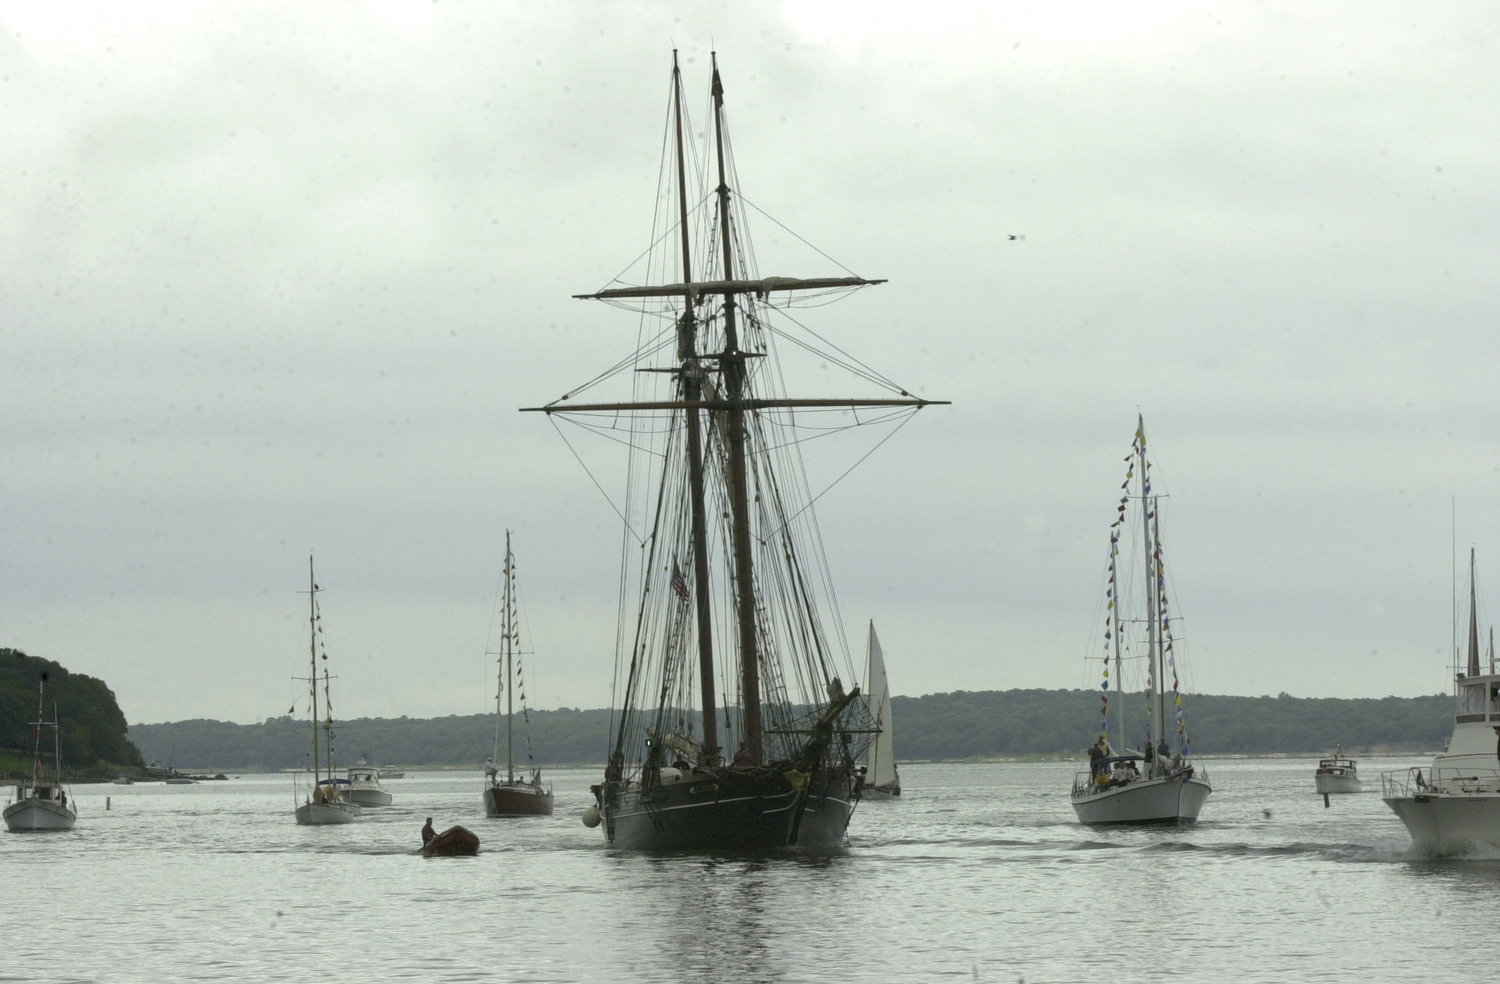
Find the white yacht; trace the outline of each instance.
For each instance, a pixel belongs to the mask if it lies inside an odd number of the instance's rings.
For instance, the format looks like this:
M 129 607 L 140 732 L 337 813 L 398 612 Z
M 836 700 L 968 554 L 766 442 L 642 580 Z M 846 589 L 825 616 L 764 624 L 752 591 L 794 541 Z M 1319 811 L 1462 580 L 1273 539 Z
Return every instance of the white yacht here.
M 43 671 L 39 687 L 39 701 L 34 733 L 34 760 L 31 780 L 15 786 L 15 799 L 3 809 L 3 818 L 8 830 L 15 831 L 72 830 L 76 822 L 76 810 L 62 781 L 61 770 L 60 735 L 55 709 L 53 723 L 44 722 L 44 692 L 47 673 Z M 48 726 L 54 730 L 54 762 L 51 776 L 44 769 L 44 731 Z
M 1480 661 L 1473 554 L 1471 550 L 1468 648 L 1465 672 L 1455 674 L 1455 709 L 1453 731 L 1444 752 L 1436 757 L 1424 776 L 1423 769 L 1395 770 L 1382 774 L 1382 795 L 1385 802 L 1405 824 L 1417 847 L 1436 853 L 1462 853 L 1481 843 L 1500 848 L 1500 739 L 1500 673 L 1496 672 L 1492 632 L 1486 673 Z
M 380 772 L 375 768 L 357 766 L 346 771 L 347 784 L 344 788 L 344 795 L 352 802 L 362 807 L 391 806 L 393 801 L 392 795 L 380 785 Z
M 1090 767 L 1076 774 L 1070 797 L 1079 821 L 1086 824 L 1189 824 L 1195 822 L 1212 790 L 1205 772 L 1191 762 L 1177 667 L 1164 561 L 1158 514 L 1159 497 L 1152 495 L 1143 420 L 1139 420 L 1115 522 L 1111 526 L 1103 638 L 1100 737 L 1090 752 Z M 1130 485 L 1138 469 L 1139 542 L 1145 573 L 1127 616 L 1116 564 L 1129 515 Z M 1122 691 L 1126 661 L 1144 668 L 1145 741 L 1139 753 L 1126 749 L 1125 701 Z M 1114 754 L 1108 743 L 1113 689 L 1114 718 L 1122 754 Z
M 1315 773 L 1316 793 L 1324 795 L 1328 794 L 1359 793 L 1363 791 L 1362 783 L 1357 774 L 1356 761 L 1343 756 L 1341 746 L 1337 746 L 1334 756 L 1320 760 Z

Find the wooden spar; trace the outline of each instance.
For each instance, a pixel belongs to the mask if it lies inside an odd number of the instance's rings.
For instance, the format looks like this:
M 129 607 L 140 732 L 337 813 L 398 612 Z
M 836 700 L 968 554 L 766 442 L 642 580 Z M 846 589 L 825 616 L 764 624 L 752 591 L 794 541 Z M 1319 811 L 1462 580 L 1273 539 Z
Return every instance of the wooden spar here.
M 1160 548 L 1159 525 L 1159 500 L 1153 499 L 1151 526 L 1153 548 L 1152 559 L 1155 575 L 1152 585 L 1154 617 L 1160 621 L 1163 566 L 1159 558 Z M 1165 740 L 1167 733 L 1167 727 L 1165 715 L 1165 629 L 1158 625 L 1157 638 L 1157 695 L 1160 737 Z
M 747 485 L 744 414 L 745 360 L 738 345 L 735 293 L 726 291 L 723 298 L 725 347 L 720 359 L 728 396 L 727 425 L 731 515 L 739 641 L 741 701 L 745 742 L 753 764 L 762 764 L 762 731 L 759 663 Z M 734 272 L 728 189 L 725 168 L 722 116 L 723 90 L 716 62 L 716 53 L 712 53 L 713 74 L 712 83 L 718 180 L 717 188 L 724 277 L 729 280 Z
M 1468 644 L 1468 677 L 1478 676 L 1481 672 L 1479 654 L 1479 644 L 1477 626 L 1476 593 L 1475 580 L 1475 550 L 1471 546 L 1470 595 L 1470 612 Z
M 538 412 L 549 413 L 672 410 L 682 409 L 719 411 L 803 408 L 810 409 L 922 407 L 940 405 L 949 405 L 952 401 L 915 398 L 903 399 L 814 398 L 796 399 L 769 399 L 751 398 L 738 401 L 715 400 L 652 401 L 597 404 L 554 404 L 541 407 L 520 408 L 520 412 Z
M 1117 713 L 1119 720 L 1120 746 L 1117 754 L 1123 754 L 1128 747 L 1126 730 L 1125 707 L 1122 690 L 1124 676 L 1121 661 L 1121 609 L 1117 579 L 1117 562 L 1118 548 L 1117 539 L 1111 537 L 1110 582 L 1113 618 L 1111 628 L 1114 645 L 1115 664 L 1114 673 L 1114 688 L 1116 695 Z M 1106 719 L 1105 731 L 1107 735 L 1108 724 Z
M 510 531 L 506 531 L 507 544 L 504 568 L 505 582 L 503 600 L 505 611 L 504 627 L 505 635 L 505 689 L 507 704 L 507 753 L 508 781 L 514 783 L 513 724 L 513 700 L 514 684 L 513 661 L 513 644 L 512 587 L 514 575 Z
M 705 295 L 766 294 L 799 290 L 819 290 L 876 285 L 886 283 L 887 279 L 868 279 L 857 276 L 814 278 L 769 277 L 754 280 L 734 279 L 726 273 L 726 279 L 695 284 L 686 281 L 680 284 L 631 286 L 607 289 L 585 294 L 573 295 L 574 299 L 641 299 L 653 297 L 669 297 L 684 293 L 695 299 Z
M 1157 668 L 1158 630 L 1158 617 L 1156 603 L 1155 576 L 1150 517 L 1149 485 L 1147 477 L 1146 439 L 1144 433 L 1143 417 L 1138 414 L 1138 452 L 1140 473 L 1142 528 L 1146 567 L 1146 612 L 1148 623 L 1148 662 L 1153 691 L 1147 696 L 1150 705 L 1158 704 L 1157 695 L 1161 689 L 1161 675 Z M 1164 733 L 1157 709 L 1154 705 L 1151 710 L 1147 739 L 1153 749 L 1153 759 L 1158 732 Z
M 700 407 L 688 406 L 684 408 L 687 433 L 694 584 L 693 600 L 696 615 L 704 754 L 710 759 L 718 753 L 717 724 L 707 540 L 700 413 Z M 702 402 L 702 374 L 696 353 L 695 330 L 695 298 L 692 283 L 681 103 L 682 89 L 680 70 L 674 50 L 673 97 L 683 284 L 684 312 L 678 323 L 680 360 L 682 368 L 679 378 L 683 404 Z
M 314 793 L 316 793 L 321 776 L 317 735 L 318 714 L 316 684 L 317 680 L 316 639 L 317 633 L 315 595 L 317 590 L 313 564 L 313 557 L 311 552 L 309 557 L 310 599 L 310 656 L 311 660 L 310 687 L 312 703 L 311 716 L 313 727 L 312 740 L 314 764 Z

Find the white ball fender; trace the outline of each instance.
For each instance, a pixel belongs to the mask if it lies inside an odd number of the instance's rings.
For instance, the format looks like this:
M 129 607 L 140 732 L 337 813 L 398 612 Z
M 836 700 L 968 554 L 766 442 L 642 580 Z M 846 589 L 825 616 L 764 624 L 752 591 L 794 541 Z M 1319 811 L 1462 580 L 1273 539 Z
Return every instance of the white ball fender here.
M 599 809 L 597 805 L 590 805 L 584 810 L 581 818 L 583 823 L 586 827 L 593 828 L 597 827 L 601 821 L 601 817 Z

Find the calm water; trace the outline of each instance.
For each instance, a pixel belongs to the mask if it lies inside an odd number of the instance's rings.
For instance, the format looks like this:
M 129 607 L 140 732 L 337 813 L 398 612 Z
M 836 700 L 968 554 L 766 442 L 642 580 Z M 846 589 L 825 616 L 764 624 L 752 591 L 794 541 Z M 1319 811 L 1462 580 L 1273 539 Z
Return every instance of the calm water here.
M 478 774 L 428 773 L 388 782 L 398 804 L 344 827 L 298 828 L 288 777 L 256 777 L 192 786 L 77 786 L 80 821 L 74 832 L 0 836 L 9 925 L 0 981 L 683 981 L 728 984 L 761 981 L 1332 981 L 1484 979 L 1500 954 L 1500 858 L 1425 859 L 1412 854 L 1404 828 L 1379 800 L 1377 772 L 1418 761 L 1366 761 L 1366 794 L 1335 797 L 1327 810 L 1313 791 L 1311 760 L 1208 762 L 1215 792 L 1195 830 L 1094 832 L 1076 825 L 1067 799 L 1072 764 L 903 766 L 904 799 L 863 804 L 854 816 L 849 852 L 836 857 L 756 859 L 634 856 L 604 850 L 601 834 L 579 824 L 594 771 L 553 771 L 558 813 L 552 818 L 485 820 Z M 411 853 L 428 814 L 439 829 L 459 822 L 478 832 L 484 845 L 477 859 L 426 859 Z

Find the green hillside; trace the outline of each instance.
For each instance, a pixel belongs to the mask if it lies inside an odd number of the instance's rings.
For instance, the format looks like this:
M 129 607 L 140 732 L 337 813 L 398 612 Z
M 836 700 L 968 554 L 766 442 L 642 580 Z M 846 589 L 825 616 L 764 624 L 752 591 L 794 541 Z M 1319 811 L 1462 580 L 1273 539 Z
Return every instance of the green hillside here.
M 48 674 L 46 689 L 46 718 L 51 719 L 55 708 L 60 725 L 64 768 L 74 769 L 107 769 L 112 766 L 139 767 L 142 763 L 140 753 L 127 737 L 127 722 L 111 690 L 103 681 L 83 674 L 72 673 L 54 661 L 31 657 L 15 649 L 0 648 L 0 750 L 29 761 L 32 753 L 38 682 L 43 672 Z
M 1341 742 L 1351 754 L 1366 754 L 1370 748 L 1417 751 L 1440 749 L 1451 730 L 1452 698 L 1445 695 L 1410 698 L 1355 699 L 1188 696 L 1185 709 L 1194 751 L 1200 754 L 1292 754 L 1325 752 Z M 1099 692 L 1076 690 L 1011 690 L 938 694 L 893 698 L 895 751 L 899 758 L 945 760 L 1080 754 L 1097 735 Z M 203 720 L 131 726 L 129 735 L 147 757 L 183 769 L 277 769 L 302 766 L 310 760 L 308 723 L 283 716 L 253 726 Z M 339 764 L 349 765 L 362 756 L 374 763 L 477 767 L 491 752 L 496 721 L 491 714 L 420 719 L 358 719 L 335 724 Z M 608 710 L 531 711 L 533 750 L 538 764 L 601 763 L 610 737 Z M 1144 707 L 1141 695 L 1126 695 L 1127 707 Z

